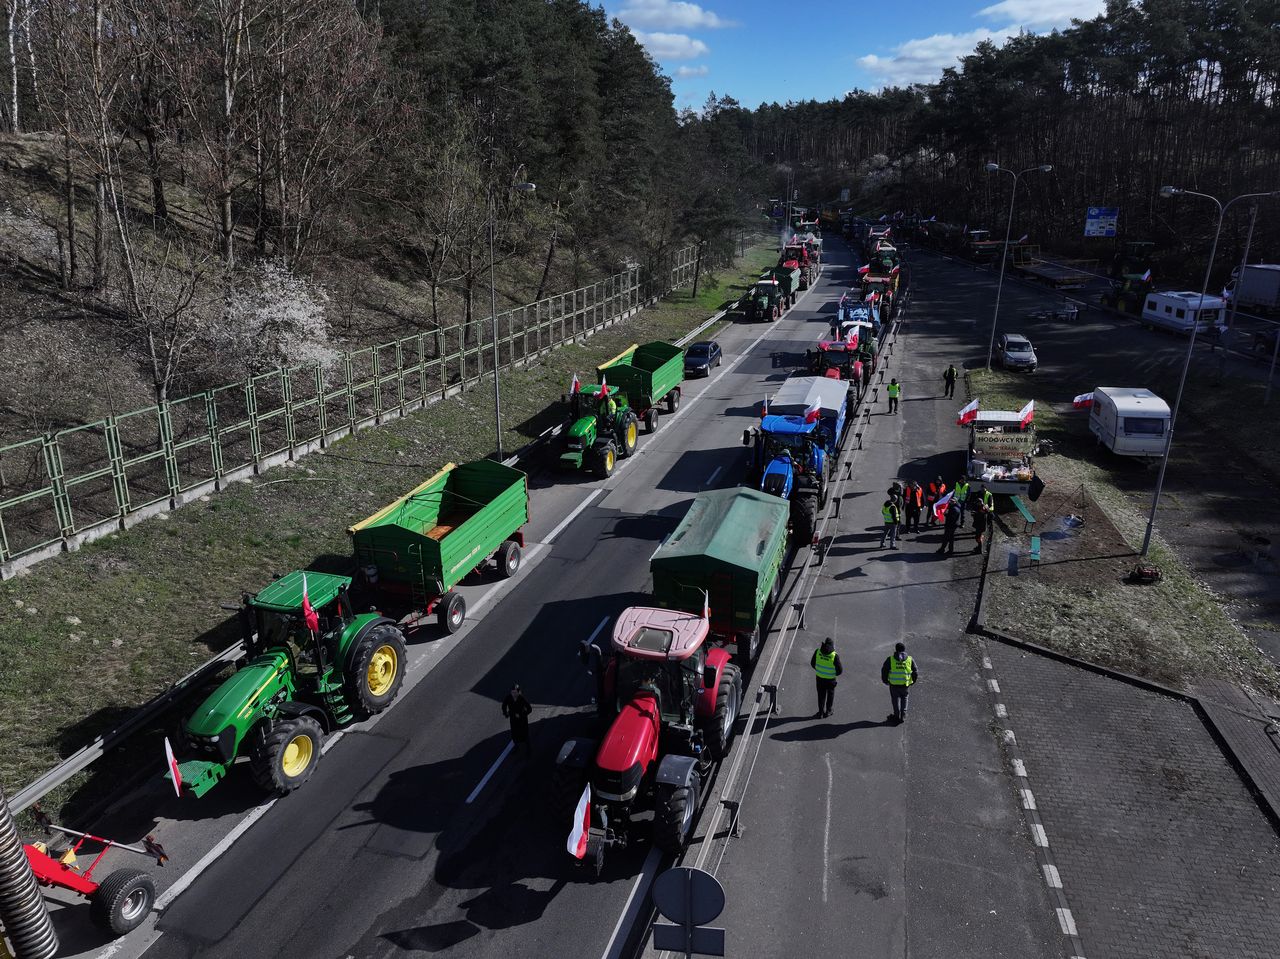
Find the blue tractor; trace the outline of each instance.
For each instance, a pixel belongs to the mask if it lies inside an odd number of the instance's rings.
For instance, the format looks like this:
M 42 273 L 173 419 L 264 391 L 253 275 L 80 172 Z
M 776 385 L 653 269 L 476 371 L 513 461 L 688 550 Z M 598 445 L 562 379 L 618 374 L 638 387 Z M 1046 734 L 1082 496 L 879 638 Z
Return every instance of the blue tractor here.
M 811 543 L 816 529 L 817 515 L 827 498 L 829 455 L 827 449 L 827 433 L 820 420 L 794 415 L 764 415 L 758 427 L 744 431 L 743 442 L 750 450 L 746 484 L 788 501 L 790 505 L 792 534 L 797 545 Z

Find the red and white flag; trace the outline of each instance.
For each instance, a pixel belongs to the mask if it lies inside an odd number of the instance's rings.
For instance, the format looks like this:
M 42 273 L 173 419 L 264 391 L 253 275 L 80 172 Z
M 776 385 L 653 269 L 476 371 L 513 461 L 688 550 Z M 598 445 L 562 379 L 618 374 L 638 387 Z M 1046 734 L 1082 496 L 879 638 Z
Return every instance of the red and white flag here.
M 815 423 L 819 420 L 821 413 L 819 402 L 816 400 L 806 408 L 804 415 L 804 422 L 807 424 Z
M 1031 400 L 1019 411 L 1020 425 L 1023 429 L 1032 422 L 1034 414 L 1034 400 Z
M 167 765 L 173 781 L 176 794 L 181 798 L 181 790 L 182 778 L 179 765 L 176 759 L 168 737 L 166 736 L 164 742 L 165 753 Z
M 977 419 L 979 408 L 979 399 L 976 398 L 961 409 L 957 415 L 957 425 L 967 425 Z
M 845 342 L 849 344 L 850 348 L 856 348 L 859 340 L 858 327 L 853 325 L 848 331 L 845 336 Z
M 762 419 L 769 415 L 768 404 L 768 397 L 766 393 L 760 415 Z
M 607 376 L 602 372 L 600 386 L 598 395 L 602 398 L 607 397 L 608 393 L 607 380 Z
M 319 620 L 318 615 L 310 603 L 306 576 L 303 572 L 302 583 L 302 597 L 301 601 L 304 623 L 311 632 L 315 633 L 319 633 Z
M 572 376 L 569 392 L 571 395 L 580 392 L 580 381 L 578 376 L 575 371 Z
M 573 826 L 566 845 L 567 851 L 577 859 L 583 859 L 586 854 L 590 827 L 591 811 L 591 792 L 589 782 L 585 787 L 576 808 Z
M 890 276 L 898 274 L 900 271 L 900 266 L 896 265 L 890 270 L 889 274 Z
M 866 264 L 858 268 L 858 274 L 865 274 L 869 272 L 871 268 L 870 264 Z
M 1143 282 L 1149 282 L 1152 278 L 1152 270 L 1149 268 L 1141 275 L 1140 280 Z
M 702 615 L 702 619 L 709 621 L 710 617 L 709 594 L 709 590 L 703 590 L 704 594 L 704 603 Z
M 1093 391 L 1075 396 L 1073 400 L 1073 407 L 1077 409 L 1082 409 L 1092 407 L 1094 396 Z
M 933 508 L 936 520 L 942 521 L 951 500 L 952 500 L 954 491 L 949 491 L 946 495 L 942 497 L 935 503 Z

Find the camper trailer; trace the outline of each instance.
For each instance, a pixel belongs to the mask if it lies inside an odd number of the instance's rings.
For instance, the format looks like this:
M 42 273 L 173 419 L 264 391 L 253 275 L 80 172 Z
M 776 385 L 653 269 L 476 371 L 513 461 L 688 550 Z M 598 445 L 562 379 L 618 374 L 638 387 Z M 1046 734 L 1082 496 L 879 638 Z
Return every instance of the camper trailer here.
M 1163 328 L 1174 332 L 1190 334 L 1194 323 L 1197 333 L 1204 333 L 1213 328 L 1224 329 L 1224 301 L 1221 297 L 1205 296 L 1201 306 L 1201 295 L 1196 292 L 1184 291 L 1180 292 L 1152 292 L 1147 295 L 1141 316 L 1142 325 Z
M 1093 392 L 1093 402 L 1090 410 L 1089 425 L 1098 442 L 1119 455 L 1143 457 L 1160 457 L 1164 451 L 1170 416 L 1170 406 L 1146 388 L 1096 387 Z

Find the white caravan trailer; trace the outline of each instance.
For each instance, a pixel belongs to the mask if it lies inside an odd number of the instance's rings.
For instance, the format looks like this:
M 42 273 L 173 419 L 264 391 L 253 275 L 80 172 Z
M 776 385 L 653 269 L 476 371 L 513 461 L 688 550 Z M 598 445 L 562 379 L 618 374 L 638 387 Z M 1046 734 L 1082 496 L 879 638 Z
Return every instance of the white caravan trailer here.
M 1093 392 L 1093 402 L 1090 410 L 1089 425 L 1098 442 L 1119 455 L 1146 457 L 1163 456 L 1170 417 L 1170 408 L 1166 402 L 1146 388 L 1096 387 Z
M 1216 296 L 1204 296 L 1202 305 L 1199 292 L 1184 291 L 1180 292 L 1152 292 L 1147 295 L 1140 321 L 1145 325 L 1167 329 L 1175 332 L 1189 334 L 1194 323 L 1198 335 L 1212 328 L 1225 328 L 1225 306 L 1223 298 Z

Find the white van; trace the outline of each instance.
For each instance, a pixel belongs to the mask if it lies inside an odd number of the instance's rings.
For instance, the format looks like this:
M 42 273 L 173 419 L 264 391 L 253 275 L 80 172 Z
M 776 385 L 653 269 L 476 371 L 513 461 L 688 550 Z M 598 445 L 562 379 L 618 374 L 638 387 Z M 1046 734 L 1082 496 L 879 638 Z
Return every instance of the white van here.
M 1098 442 L 1119 455 L 1146 457 L 1163 456 L 1170 417 L 1170 406 L 1147 388 L 1096 387 L 1093 392 L 1093 401 L 1090 412 L 1089 425 Z
M 1202 308 L 1200 293 L 1184 291 L 1180 292 L 1152 292 L 1147 295 L 1140 321 L 1145 325 L 1167 329 L 1176 332 L 1190 334 L 1193 322 L 1198 335 L 1212 328 L 1225 329 L 1225 302 L 1221 297 L 1205 295 Z

